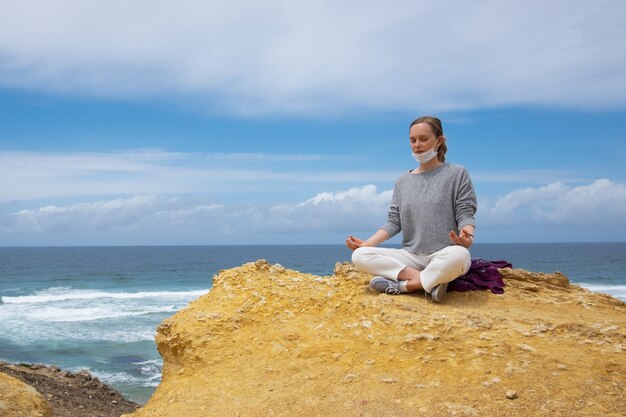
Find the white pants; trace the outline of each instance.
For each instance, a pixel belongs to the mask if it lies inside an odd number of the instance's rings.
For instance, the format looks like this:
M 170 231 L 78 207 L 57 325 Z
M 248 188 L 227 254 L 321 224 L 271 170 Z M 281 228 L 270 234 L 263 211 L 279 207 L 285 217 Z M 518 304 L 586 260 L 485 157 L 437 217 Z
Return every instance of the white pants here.
M 403 249 L 372 247 L 363 247 L 355 249 L 352 255 L 352 263 L 361 271 L 373 275 L 383 276 L 397 281 L 398 274 L 407 266 L 417 270 L 421 272 L 421 281 L 423 288 L 430 293 L 434 287 L 440 284 L 449 282 L 464 274 L 469 270 L 471 263 L 470 253 L 466 248 L 458 245 L 452 245 L 444 248 L 430 255 L 424 257 L 413 254 Z

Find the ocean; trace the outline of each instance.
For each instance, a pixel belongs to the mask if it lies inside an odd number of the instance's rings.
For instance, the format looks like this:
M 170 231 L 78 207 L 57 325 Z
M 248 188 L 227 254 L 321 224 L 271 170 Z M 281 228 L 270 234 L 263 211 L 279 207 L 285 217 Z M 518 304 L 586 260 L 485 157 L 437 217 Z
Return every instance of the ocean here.
M 155 329 L 160 322 L 210 290 L 213 277 L 218 271 L 261 259 L 304 272 L 319 275 L 332 275 L 335 263 L 349 260 L 351 251 L 342 245 L 264 245 L 257 246 L 47 247 L 43 248 L 0 248 L 0 360 L 15 363 L 19 362 L 53 364 L 73 371 L 88 369 L 102 381 L 122 392 L 126 397 L 139 403 L 146 402 L 160 381 L 162 363 L 154 342 Z M 490 260 L 508 260 L 516 268 L 545 272 L 561 271 L 572 281 L 593 291 L 604 292 L 626 301 L 626 243 L 565 243 L 561 244 L 475 244 L 471 250 L 472 256 Z

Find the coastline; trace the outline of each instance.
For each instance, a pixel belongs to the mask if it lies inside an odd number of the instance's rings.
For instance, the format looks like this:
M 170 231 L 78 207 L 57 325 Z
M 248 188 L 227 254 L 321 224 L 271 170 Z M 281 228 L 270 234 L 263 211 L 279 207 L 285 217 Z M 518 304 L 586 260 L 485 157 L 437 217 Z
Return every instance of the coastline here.
M 263 260 L 219 272 L 211 292 L 202 296 L 158 325 L 156 342 L 165 362 L 162 383 L 150 400 L 143 406 L 128 400 L 87 371 L 67 372 L 55 366 L 0 363 L 0 372 L 17 377 L 38 390 L 54 411 L 54 416 L 67 417 L 93 416 L 98 417 L 169 415 L 197 416 L 218 415 L 296 415 L 449 415 L 519 416 L 560 413 L 597 412 L 612 417 L 622 405 L 618 394 L 624 386 L 618 377 L 626 366 L 622 358 L 625 303 L 610 296 L 592 293 L 572 283 L 561 273 L 546 274 L 519 270 L 500 270 L 507 285 L 503 296 L 481 291 L 449 294 L 445 304 L 435 305 L 417 295 L 393 296 L 373 293 L 366 284 L 370 277 L 360 273 L 347 263 L 337 263 L 333 276 L 307 275 Z M 452 394 L 463 391 L 462 399 Z
M 192 300 L 212 286 L 213 277 L 223 268 L 241 265 L 243 261 L 264 256 L 291 269 L 322 276 L 332 273 L 330 265 L 350 251 L 339 245 L 261 246 L 256 245 L 238 246 L 207 247 L 122 247 L 63 249 L 32 248 L 25 250 L 0 250 L 0 294 L 5 302 L 0 304 L 0 333 L 5 335 L 0 342 L 0 361 L 53 364 L 73 372 L 87 368 L 104 382 L 140 404 L 147 402 L 160 381 L 162 362 L 155 345 L 154 334 L 158 325 Z M 626 281 L 623 274 L 626 260 L 625 243 L 557 244 L 521 244 L 476 245 L 474 255 L 487 259 L 504 259 L 512 261 L 515 267 L 538 271 L 563 271 L 573 283 L 625 300 Z M 401 301 L 412 301 L 410 297 L 402 297 Z

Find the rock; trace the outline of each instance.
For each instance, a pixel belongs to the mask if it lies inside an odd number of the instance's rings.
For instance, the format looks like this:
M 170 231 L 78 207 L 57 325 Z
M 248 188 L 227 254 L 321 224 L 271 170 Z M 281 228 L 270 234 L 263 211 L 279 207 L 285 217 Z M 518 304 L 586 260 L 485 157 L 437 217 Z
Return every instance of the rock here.
M 18 379 L 0 372 L 0 417 L 52 417 L 52 410 L 49 404 L 37 390 Z
M 386 377 L 388 378 L 383 378 L 380 380 L 384 383 L 392 384 L 393 383 L 397 383 L 398 381 L 398 380 L 394 378 L 390 378 Z
M 255 267 L 258 271 L 268 271 L 270 268 L 270 264 L 264 259 L 260 259 L 262 260 L 259 260 L 254 263 Z M 220 274 L 221 274 L 226 271 L 224 270 L 220 270 Z
M 518 394 L 516 391 L 512 390 L 508 390 L 506 393 L 506 398 L 512 400 L 516 399 L 518 398 Z
M 518 347 L 523 350 L 529 352 L 533 353 L 537 351 L 537 349 L 532 346 L 531 346 L 527 344 L 519 344 Z
M 0 365 L 0 375 L 6 375 L 17 380 L 34 391 L 34 387 L 45 398 L 55 417 L 81 417 L 85 416 L 110 417 L 118 417 L 123 413 L 132 412 L 138 408 L 137 404 L 127 400 L 119 393 L 93 378 L 87 379 L 88 372 L 78 372 L 73 378 L 64 376 L 72 372 L 62 371 L 56 371 L 55 366 L 38 366 L 34 370 L 32 365 L 26 364 L 13 365 L 9 364 Z M 3 396 L 11 392 L 0 379 L 0 417 L 10 417 L 23 415 L 6 411 L 6 402 Z M 42 415 L 34 403 L 29 406 L 30 410 L 25 415 L 36 417 Z M 117 402 L 116 406 L 112 407 L 112 400 Z
M 527 417 L 558 409 L 557 415 L 618 415 L 623 410 L 622 395 L 626 363 L 621 347 L 626 339 L 626 304 L 609 296 L 592 293 L 572 284 L 562 273 L 547 274 L 518 270 L 502 270 L 506 285 L 503 296 L 480 291 L 448 294 L 443 304 L 434 304 L 421 293 L 395 296 L 374 294 L 367 285 L 371 276 L 358 272 L 349 262 L 335 265 L 335 275 L 323 277 L 299 273 L 263 260 L 220 272 L 211 291 L 166 320 L 157 329 L 156 343 L 164 362 L 162 382 L 150 400 L 131 416 L 136 417 L 169 416 L 202 417 L 209 415 L 274 416 L 318 416 L 465 415 Z M 524 396 L 511 407 L 503 410 L 502 391 L 495 387 L 516 387 L 506 393 L 506 398 Z
M 92 376 L 88 369 L 84 369 L 75 373 L 75 376 L 83 379 L 90 380 L 92 379 Z

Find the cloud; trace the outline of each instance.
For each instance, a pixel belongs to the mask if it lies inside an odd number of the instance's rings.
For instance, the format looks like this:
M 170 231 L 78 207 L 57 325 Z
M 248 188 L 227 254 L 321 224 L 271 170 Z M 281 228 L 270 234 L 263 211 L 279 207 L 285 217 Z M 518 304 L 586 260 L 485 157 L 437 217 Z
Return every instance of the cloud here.
M 319 232 L 323 231 L 327 232 L 338 231 L 346 233 L 368 231 L 372 232 L 384 223 L 392 195 L 392 190 L 378 192 L 377 186 L 371 184 L 358 188 L 352 188 L 346 191 L 320 193 L 305 201 L 294 205 L 280 205 L 272 207 L 270 211 L 270 218 L 273 218 L 279 228 L 285 231 Z
M 332 236 L 333 241 L 340 242 L 342 237 L 352 234 L 367 237 L 385 222 L 392 190 L 379 190 L 374 184 L 341 191 L 319 193 L 303 201 L 290 204 L 267 204 L 255 203 L 225 204 L 203 197 L 142 195 L 59 206 L 46 206 L 36 209 L 23 209 L 0 217 L 0 245 L 13 245 L 18 241 L 24 244 L 41 244 L 43 238 L 47 244 L 75 244 L 80 241 L 86 244 L 163 244 L 282 243 L 286 242 L 329 243 L 320 240 L 319 236 Z M 558 182 L 535 188 L 531 187 L 516 190 L 505 195 L 492 204 L 481 202 L 477 219 L 479 235 L 485 241 L 519 241 L 574 240 L 578 241 L 601 240 L 620 240 L 626 223 L 626 186 L 606 179 L 599 179 L 590 184 L 578 186 L 568 186 Z M 554 233 L 564 229 L 568 234 Z
M 17 234 L 22 233 L 55 233 L 61 236 L 69 233 L 80 232 L 96 233 L 103 232 L 125 229 L 133 231 L 147 231 L 157 227 L 160 233 L 165 233 L 169 230 L 184 225 L 197 225 L 212 220 L 211 212 L 223 210 L 223 206 L 205 199 L 195 198 L 166 197 L 153 195 L 139 195 L 131 197 L 80 203 L 64 206 L 46 206 L 36 209 L 24 209 L 5 216 L 0 224 L 0 229 L 5 233 Z M 209 225 L 216 226 L 223 219 L 216 219 Z
M 309 172 L 303 163 L 326 161 L 332 164 L 344 161 L 359 161 L 361 157 L 348 155 L 237 153 L 187 153 L 145 150 L 110 153 L 49 153 L 27 152 L 0 152 L 0 202 L 18 201 L 57 198 L 97 196 L 126 196 L 152 194 L 159 195 L 168 195 L 249 192 L 254 189 L 259 192 L 258 184 L 263 183 L 264 193 L 283 184 L 333 183 L 381 180 L 393 180 L 397 173 L 382 171 L 341 171 Z M 313 163 L 312 168 L 319 168 Z
M 223 238 L 243 238 L 248 235 L 265 235 L 270 241 L 280 234 L 335 232 L 347 233 L 367 230 L 372 231 L 382 223 L 391 197 L 391 190 L 379 192 L 375 186 L 370 185 L 335 193 L 321 193 L 303 202 L 290 205 L 236 204 L 227 206 L 199 197 L 169 197 L 145 195 L 81 203 L 64 206 L 46 206 L 36 209 L 25 209 L 0 217 L 0 230 L 5 244 L 11 243 L 14 236 L 27 235 L 36 240 L 38 236 L 55 236 L 60 240 L 88 234 L 95 243 L 104 236 L 118 235 L 131 237 L 124 242 L 132 244 L 155 243 L 150 238 L 156 234 L 160 241 L 166 241 L 171 234 L 191 239 L 193 235 L 200 233 L 206 236 L 204 243 L 220 243 Z M 146 242 L 145 236 L 150 236 Z
M 24 209 L 10 215 L 10 222 L 5 226 L 8 231 L 54 232 L 80 229 L 92 231 L 120 227 L 130 226 L 144 219 L 146 215 L 155 215 L 161 208 L 173 204 L 177 199 L 165 199 L 154 196 L 135 196 L 127 199 L 116 199 L 112 200 L 81 203 L 63 207 L 47 206 L 34 210 Z
M 480 207 L 481 220 L 488 224 L 528 224 L 563 225 L 575 227 L 593 227 L 610 230 L 620 227 L 626 226 L 626 186 L 606 179 L 599 179 L 587 185 L 569 186 L 557 181 L 541 187 L 528 187 L 513 191 L 498 199 L 495 204 Z
M 626 101 L 626 57 L 623 47 L 626 37 L 626 4 L 618 0 L 596 2 L 570 1 L 460 1 L 432 2 L 398 1 L 391 3 L 368 1 L 333 2 L 328 0 L 314 2 L 250 1 L 227 2 L 188 0 L 175 3 L 146 1 L 79 2 L 70 0 L 28 2 L 4 0 L 0 17 L 0 85 L 90 96 L 138 99 L 163 95 L 220 111 L 242 114 L 333 114 L 339 111 L 368 110 L 434 110 L 487 108 L 504 105 L 529 105 L 591 108 L 622 107 Z

